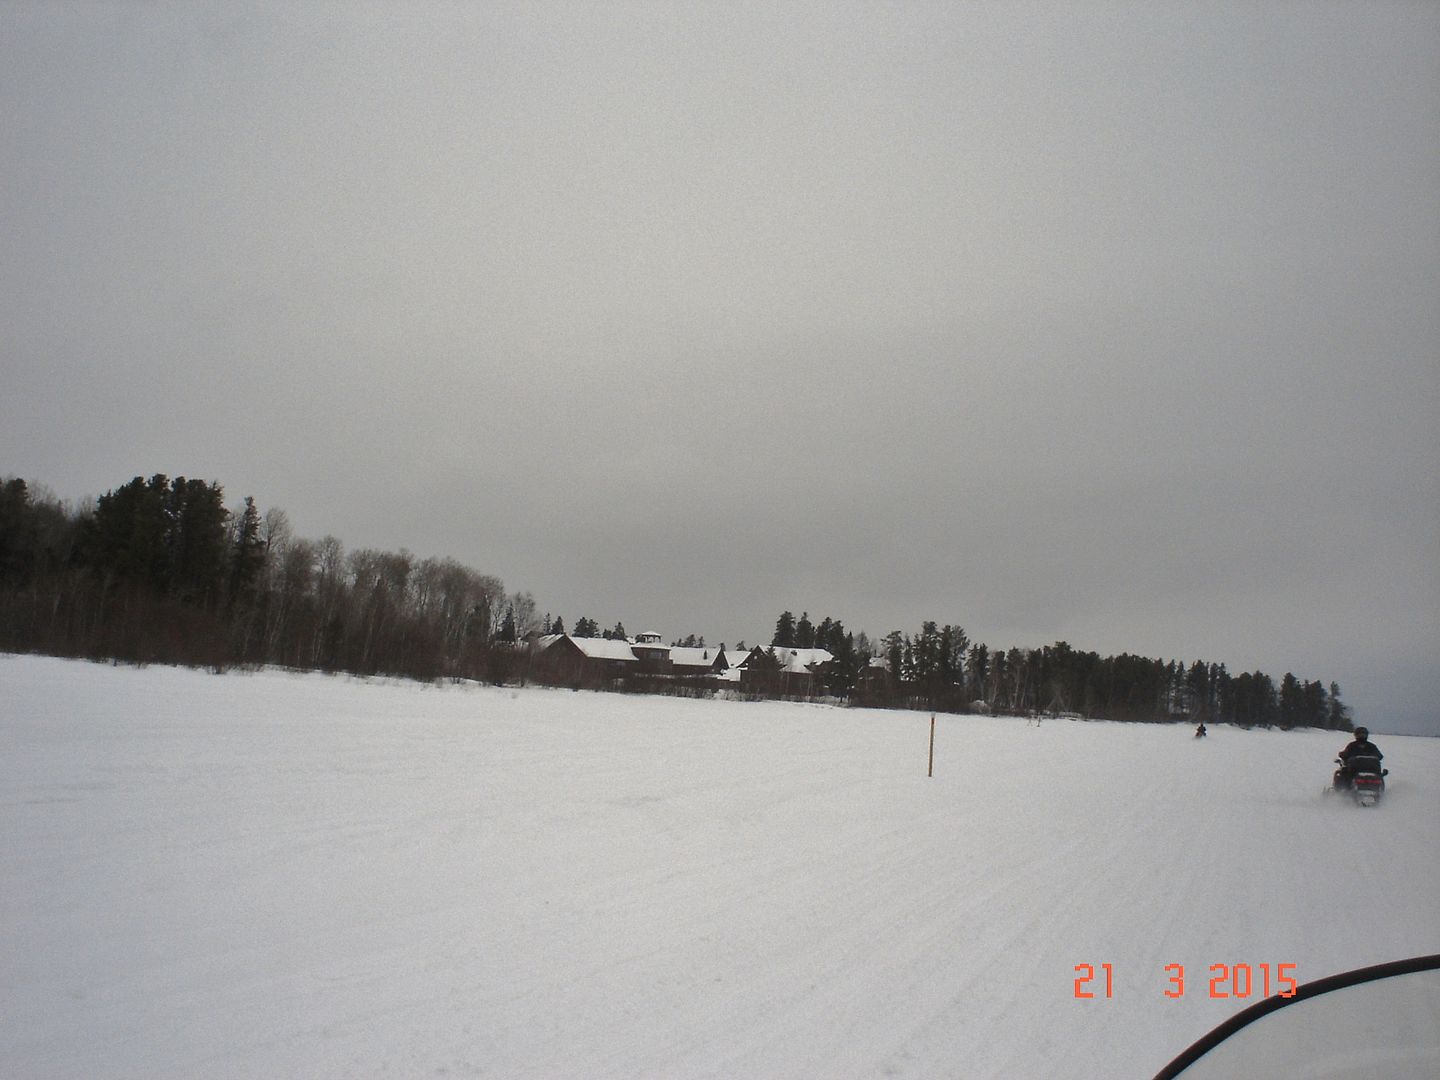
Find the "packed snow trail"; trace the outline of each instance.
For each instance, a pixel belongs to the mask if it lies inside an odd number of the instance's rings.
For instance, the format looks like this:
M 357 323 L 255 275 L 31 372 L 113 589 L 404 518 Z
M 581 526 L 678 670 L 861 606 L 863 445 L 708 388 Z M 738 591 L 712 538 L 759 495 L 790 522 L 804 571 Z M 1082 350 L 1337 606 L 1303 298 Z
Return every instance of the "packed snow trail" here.
M 1210 965 L 1293 965 L 1301 980 L 1440 949 L 1440 741 L 1377 737 L 1393 775 L 1384 805 L 1368 811 L 1320 794 L 1343 735 L 1212 729 L 1201 741 L 1185 727 L 939 716 L 934 778 L 926 778 L 929 715 L 809 706 L 396 683 L 271 672 L 222 675 L 0 656 L 0 1035 L 0 1076 L 211 1077 L 1148 1077 L 1189 1043 L 1252 1000 L 1210 998 Z M 1076 999 L 1076 964 L 1096 968 L 1092 999 Z M 1184 964 L 1183 996 L 1169 979 Z

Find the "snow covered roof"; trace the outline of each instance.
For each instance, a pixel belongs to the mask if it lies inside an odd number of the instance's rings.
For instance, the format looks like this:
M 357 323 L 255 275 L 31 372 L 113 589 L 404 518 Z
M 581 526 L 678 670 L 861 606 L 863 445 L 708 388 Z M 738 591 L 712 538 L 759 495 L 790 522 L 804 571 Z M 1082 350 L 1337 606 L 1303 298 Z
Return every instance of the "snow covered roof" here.
M 784 671 L 800 673 L 808 671 L 811 666 L 831 661 L 833 657 L 829 651 L 824 649 L 797 649 L 781 647 L 776 647 L 776 655 L 782 662 Z
M 537 639 L 536 646 L 538 650 L 543 651 L 562 638 L 567 638 L 589 658 L 637 662 L 638 659 L 632 650 L 629 642 L 622 640 L 615 640 L 600 638 L 584 638 L 563 634 L 558 635 L 552 634 Z
M 713 647 L 671 647 L 669 651 L 672 662 L 677 665 L 691 667 L 709 666 L 713 664 L 718 656 L 719 650 Z
M 774 652 L 784 671 L 798 673 L 807 672 L 811 666 L 831 661 L 834 657 L 828 650 L 812 648 L 805 649 L 780 646 L 773 646 Z M 756 646 L 763 653 L 768 653 L 771 647 L 765 646 Z
M 571 638 L 572 642 L 589 658 L 631 661 L 638 661 L 628 641 L 617 639 L 591 638 Z

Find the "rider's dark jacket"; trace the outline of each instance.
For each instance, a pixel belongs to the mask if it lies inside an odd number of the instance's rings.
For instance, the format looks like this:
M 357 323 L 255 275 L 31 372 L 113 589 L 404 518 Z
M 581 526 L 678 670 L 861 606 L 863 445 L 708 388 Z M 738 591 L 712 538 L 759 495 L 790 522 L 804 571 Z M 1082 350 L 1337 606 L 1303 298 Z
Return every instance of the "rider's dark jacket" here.
M 1383 758 L 1383 754 L 1374 744 L 1367 740 L 1355 739 L 1339 752 L 1339 758 L 1348 765 L 1352 758 L 1357 756 L 1366 757 Z

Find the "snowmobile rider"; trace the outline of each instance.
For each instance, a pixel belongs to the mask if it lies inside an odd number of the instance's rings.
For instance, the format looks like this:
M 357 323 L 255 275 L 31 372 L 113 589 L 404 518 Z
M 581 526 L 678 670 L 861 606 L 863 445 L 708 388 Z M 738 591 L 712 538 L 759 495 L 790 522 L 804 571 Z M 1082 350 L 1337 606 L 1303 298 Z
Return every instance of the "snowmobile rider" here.
M 1366 727 L 1361 726 L 1354 729 L 1354 739 L 1338 753 L 1342 764 L 1337 771 L 1335 781 L 1337 787 L 1349 787 L 1352 777 L 1351 760 L 1356 757 L 1372 757 L 1378 760 L 1383 758 L 1383 754 L 1369 739 L 1369 733 Z

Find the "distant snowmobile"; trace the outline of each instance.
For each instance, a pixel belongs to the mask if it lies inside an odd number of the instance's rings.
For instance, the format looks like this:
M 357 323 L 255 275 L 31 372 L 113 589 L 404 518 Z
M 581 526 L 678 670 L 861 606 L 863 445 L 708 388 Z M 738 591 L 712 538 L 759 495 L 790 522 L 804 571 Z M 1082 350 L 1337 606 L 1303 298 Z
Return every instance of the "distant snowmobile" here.
M 1194 738 L 1206 738 L 1207 732 L 1206 726 L 1201 722 L 1195 729 Z
M 1367 755 L 1352 755 L 1347 762 L 1336 757 L 1335 763 L 1341 767 L 1335 771 L 1332 783 L 1333 790 L 1350 793 L 1356 804 L 1362 807 L 1373 807 L 1380 801 L 1385 789 L 1384 777 L 1388 774 L 1388 770 L 1381 767 L 1380 758 Z

